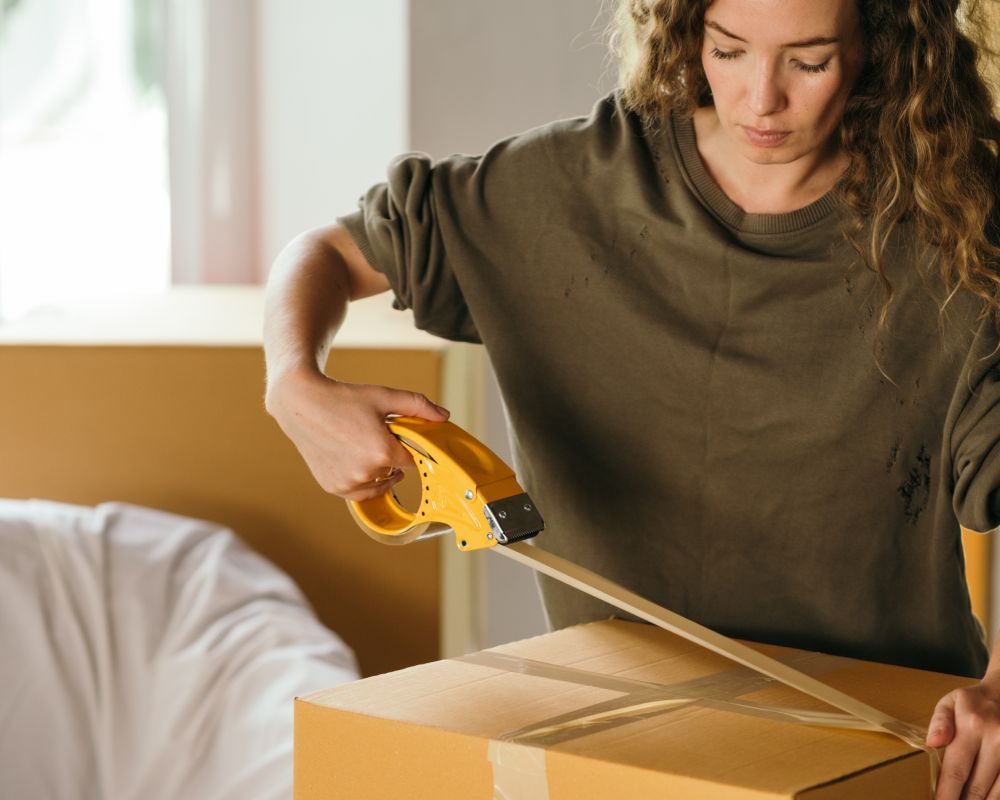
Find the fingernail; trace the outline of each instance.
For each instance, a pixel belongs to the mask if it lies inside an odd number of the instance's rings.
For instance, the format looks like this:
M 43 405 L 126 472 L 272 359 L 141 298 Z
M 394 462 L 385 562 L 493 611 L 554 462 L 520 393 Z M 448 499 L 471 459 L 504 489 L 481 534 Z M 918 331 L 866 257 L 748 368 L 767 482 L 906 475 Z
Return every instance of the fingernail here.
M 439 405 L 435 404 L 435 408 L 441 413 L 446 415 L 450 415 L 450 412 L 445 408 Z

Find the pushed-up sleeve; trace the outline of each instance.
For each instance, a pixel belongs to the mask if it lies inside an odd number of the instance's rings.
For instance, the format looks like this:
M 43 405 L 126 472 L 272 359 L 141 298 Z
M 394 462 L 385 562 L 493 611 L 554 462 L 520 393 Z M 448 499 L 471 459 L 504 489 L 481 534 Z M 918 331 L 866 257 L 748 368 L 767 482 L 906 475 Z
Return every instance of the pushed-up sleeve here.
M 621 180 L 622 169 L 649 170 L 649 152 L 640 121 L 624 109 L 616 92 L 596 102 L 589 116 L 558 120 L 500 140 L 479 155 L 454 155 L 435 161 L 420 152 L 403 155 L 390 164 L 385 181 L 370 188 L 360 200 L 358 211 L 340 219 L 372 266 L 387 276 L 398 308 L 412 309 L 417 327 L 444 338 L 478 343 L 493 335 L 498 323 L 493 315 L 499 307 L 512 314 L 522 294 L 533 291 L 539 265 L 533 260 L 542 231 L 575 232 L 589 237 L 592 233 L 589 221 L 597 214 L 595 198 L 607 203 L 607 195 L 634 184 Z
M 426 154 L 415 153 L 398 157 L 389 167 L 386 181 L 373 186 L 359 201 L 359 210 L 339 219 L 373 267 L 386 275 L 395 294 L 394 307 L 413 310 L 416 327 L 450 340 L 480 343 L 480 338 L 458 280 L 454 262 L 456 256 L 446 242 L 448 232 L 456 229 L 456 215 L 460 213 L 452 196 L 440 197 L 465 179 L 474 180 L 477 158 L 456 156 L 434 164 Z
M 960 524 L 971 530 L 985 533 L 1000 528 L 1000 324 L 991 313 L 982 318 L 963 376 L 969 394 L 952 428 L 952 457 L 954 482 L 953 507 Z M 986 237 L 994 247 L 1000 247 L 1000 190 L 998 188 L 986 226 Z M 1000 162 L 996 162 L 996 178 L 1000 178 Z
M 1000 354 L 994 351 L 988 360 L 969 359 L 976 366 L 965 371 L 962 377 L 967 394 L 952 431 L 953 505 L 957 519 L 963 527 L 980 532 L 993 532 L 1000 524 Z M 982 328 L 991 328 L 994 323 L 987 321 Z

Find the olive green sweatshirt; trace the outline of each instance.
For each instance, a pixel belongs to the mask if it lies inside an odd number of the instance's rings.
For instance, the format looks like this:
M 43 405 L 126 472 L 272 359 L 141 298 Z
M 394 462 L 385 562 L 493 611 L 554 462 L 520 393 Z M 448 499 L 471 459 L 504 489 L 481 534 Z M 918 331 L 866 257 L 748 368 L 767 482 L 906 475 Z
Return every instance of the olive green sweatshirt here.
M 500 142 L 480 156 L 454 156 L 435 163 L 422 154 L 403 155 L 361 200 L 361 210 L 341 219 L 373 266 L 388 275 L 399 306 L 413 309 L 417 326 L 442 337 L 486 345 L 509 413 L 519 476 L 547 522 L 538 543 L 698 622 L 731 636 L 979 677 L 988 655 L 967 594 L 959 525 L 986 532 L 1000 524 L 1000 378 L 996 336 L 973 297 L 958 293 L 940 313 L 944 292 L 908 229 L 891 241 L 887 271 L 896 293 L 885 331 L 875 336 L 883 291 L 843 239 L 839 207 L 830 194 L 791 214 L 745 214 L 714 183 L 700 160 L 691 121 L 675 118 L 647 131 L 615 93 L 600 101 L 589 116 L 560 121 Z M 558 627 L 621 613 L 571 588 L 542 579 L 543 597 L 551 625 Z

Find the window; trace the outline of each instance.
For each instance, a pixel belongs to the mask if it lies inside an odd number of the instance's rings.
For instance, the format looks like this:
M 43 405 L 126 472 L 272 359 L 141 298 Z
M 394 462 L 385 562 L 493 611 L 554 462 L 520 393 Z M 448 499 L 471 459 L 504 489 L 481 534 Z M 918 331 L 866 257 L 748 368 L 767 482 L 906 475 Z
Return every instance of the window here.
M 40 305 L 78 301 L 119 292 L 151 290 L 166 286 L 169 281 L 170 216 L 168 190 L 166 113 L 159 71 L 159 1 L 153 0 L 0 0 L 0 319 L 18 316 Z

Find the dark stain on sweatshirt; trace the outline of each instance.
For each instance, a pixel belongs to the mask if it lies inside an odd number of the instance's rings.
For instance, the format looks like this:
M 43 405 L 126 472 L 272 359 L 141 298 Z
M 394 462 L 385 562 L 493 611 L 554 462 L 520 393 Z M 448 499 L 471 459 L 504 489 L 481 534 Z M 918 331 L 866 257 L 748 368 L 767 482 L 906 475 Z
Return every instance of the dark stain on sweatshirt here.
M 900 445 L 900 441 L 896 441 L 890 449 L 886 464 L 886 472 L 891 473 L 892 468 L 895 464 L 897 459 Z
M 904 513 L 911 524 L 916 524 L 920 515 L 926 509 L 930 496 L 930 455 L 925 445 L 922 444 L 915 462 L 911 467 L 905 481 L 896 489 L 904 501 Z

